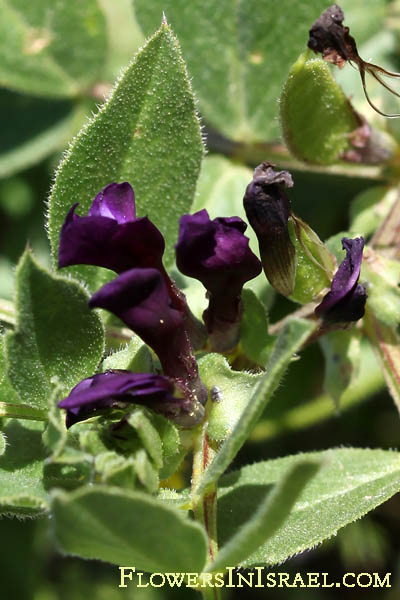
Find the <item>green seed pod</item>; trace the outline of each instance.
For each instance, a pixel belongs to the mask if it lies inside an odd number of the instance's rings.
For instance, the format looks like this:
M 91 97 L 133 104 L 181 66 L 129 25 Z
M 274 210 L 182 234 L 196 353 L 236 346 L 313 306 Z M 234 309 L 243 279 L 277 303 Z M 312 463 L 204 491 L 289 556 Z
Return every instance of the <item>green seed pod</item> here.
M 282 128 L 285 141 L 291 153 L 301 161 L 313 164 L 328 165 L 338 162 L 344 154 L 352 149 L 351 138 L 355 131 L 360 128 L 360 119 L 353 109 L 350 103 L 340 87 L 332 76 L 328 66 L 324 60 L 317 58 L 308 59 L 309 51 L 300 56 L 292 67 L 282 92 L 280 104 L 280 115 Z

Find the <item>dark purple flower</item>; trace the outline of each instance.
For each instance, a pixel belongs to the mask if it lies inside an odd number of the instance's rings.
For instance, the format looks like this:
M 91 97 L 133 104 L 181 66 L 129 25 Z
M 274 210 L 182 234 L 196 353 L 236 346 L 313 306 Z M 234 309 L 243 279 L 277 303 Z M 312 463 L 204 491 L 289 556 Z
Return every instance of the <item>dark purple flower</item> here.
M 95 375 L 82 381 L 73 388 L 69 395 L 59 403 L 59 407 L 66 410 L 66 425 L 68 429 L 75 423 L 96 415 L 100 410 L 108 408 L 120 408 L 124 409 L 131 404 L 137 404 L 144 405 L 151 409 L 184 426 L 192 426 L 197 424 L 203 415 L 203 410 L 194 415 L 191 404 L 183 397 L 181 397 L 175 388 L 173 382 L 163 375 L 140 373 L 121 371 L 110 371 Z
M 120 184 L 112 183 L 106 186 L 95 198 L 87 216 L 81 217 L 75 214 L 76 204 L 72 206 L 61 229 L 59 253 L 59 267 L 82 264 L 104 267 L 122 273 L 133 268 L 155 268 L 160 272 L 164 279 L 174 307 L 184 314 L 186 321 L 186 326 L 195 348 L 203 347 L 205 339 L 204 328 L 191 313 L 184 295 L 167 273 L 162 262 L 165 244 L 162 234 L 147 217 L 136 218 L 134 192 L 128 181 Z
M 295 248 L 291 241 L 288 226 L 288 221 L 291 214 L 290 202 L 284 190 L 293 186 L 293 179 L 288 171 L 275 171 L 273 163 L 263 162 L 255 170 L 253 179 L 247 187 L 243 201 L 244 207 L 249 222 L 258 237 L 261 260 L 266 277 L 274 288 L 283 295 L 289 296 L 293 293 L 295 282 L 296 260 Z
M 202 210 L 192 215 L 184 215 L 180 220 L 179 238 L 176 247 L 177 265 L 180 271 L 186 275 L 200 280 L 209 293 L 209 306 L 203 315 L 213 349 L 221 351 L 228 350 L 235 346 L 238 340 L 241 315 L 241 293 L 244 283 L 258 275 L 262 269 L 261 263 L 249 248 L 249 239 L 243 234 L 247 227 L 246 223 L 238 217 L 210 219 L 207 210 Z
M 120 184 L 112 183 L 106 186 L 95 198 L 87 216 L 81 217 L 74 213 L 78 203 L 72 206 L 61 229 L 59 252 L 59 267 L 82 264 L 104 267 L 120 273 L 134 267 L 153 267 L 163 271 L 162 258 L 165 246 L 164 238 L 160 232 L 147 217 L 135 218 L 135 203 L 133 190 L 129 183 L 125 182 Z
M 206 289 L 213 294 L 230 293 L 236 295 L 240 293 L 245 282 L 255 277 L 260 273 L 262 268 L 259 260 L 249 248 L 249 239 L 243 234 L 247 227 L 246 223 L 238 217 L 209 219 L 208 211 L 204 209 L 192 215 L 184 215 L 180 220 L 179 238 L 176 247 L 177 266 L 181 272 L 202 282 Z
M 363 317 L 364 313 L 367 294 L 365 287 L 358 282 L 361 267 L 364 243 L 364 238 L 360 237 L 354 239 L 342 238 L 342 246 L 346 253 L 346 257 L 342 262 L 333 278 L 330 290 L 315 310 L 316 315 L 329 323 L 345 323 L 358 320 Z
M 90 307 L 104 308 L 115 314 L 150 346 L 159 357 L 164 374 L 174 378 L 175 382 L 184 393 L 205 404 L 207 393 L 198 375 L 198 369 L 185 325 L 185 315 L 174 307 L 163 278 L 158 270 L 149 268 L 144 269 L 132 269 L 121 274 L 114 280 L 108 283 L 92 296 L 89 302 Z

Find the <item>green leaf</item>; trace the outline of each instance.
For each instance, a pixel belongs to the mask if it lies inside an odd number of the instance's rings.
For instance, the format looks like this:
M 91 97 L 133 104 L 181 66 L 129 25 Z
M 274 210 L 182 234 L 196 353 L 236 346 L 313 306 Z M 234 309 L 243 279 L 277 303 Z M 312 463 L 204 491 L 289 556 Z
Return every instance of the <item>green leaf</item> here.
M 222 545 L 229 543 L 240 527 L 244 526 L 249 516 L 260 510 L 267 493 L 272 493 L 273 486 L 284 479 L 295 465 L 302 464 L 304 460 L 318 461 L 322 463 L 320 470 L 304 487 L 291 510 L 290 514 L 267 541 L 241 563 L 245 568 L 261 564 L 276 564 L 299 552 L 309 549 L 335 534 L 343 526 L 354 521 L 385 501 L 400 490 L 400 454 L 390 451 L 348 448 L 301 454 L 247 466 L 239 471 L 228 474 L 220 482 L 218 512 L 219 540 Z
M 301 319 L 293 319 L 283 328 L 276 342 L 274 349 L 266 367 L 266 372 L 261 378 L 250 398 L 246 409 L 242 414 L 231 434 L 223 443 L 216 456 L 206 470 L 195 493 L 200 495 L 221 476 L 245 442 L 256 424 L 264 408 L 275 390 L 294 355 L 310 335 L 315 327 L 314 323 Z
M 333 417 L 337 411 L 331 397 L 327 394 L 322 394 L 303 402 L 294 404 L 293 408 L 284 410 L 276 418 L 265 418 L 258 423 L 251 436 L 252 441 L 260 441 L 275 437 L 281 434 L 296 431 Z M 361 357 L 359 373 L 352 382 L 351 386 L 346 389 L 341 398 L 339 410 L 344 411 L 364 401 L 384 388 L 384 380 L 381 367 L 377 361 L 373 349 L 364 336 L 361 346 Z
M 8 376 L 23 402 L 38 409 L 46 408 L 53 381 L 58 382 L 66 392 L 82 379 L 93 374 L 101 358 L 104 346 L 103 328 L 99 316 L 87 308 L 88 294 L 77 282 L 49 273 L 36 262 L 29 251 L 26 251 L 18 266 L 16 275 L 17 289 L 16 307 L 18 312 L 16 331 L 8 333 L 6 339 L 8 362 Z
M 240 346 L 246 356 L 259 365 L 265 366 L 272 350 L 276 337 L 268 334 L 268 327 L 269 323 L 267 313 L 263 305 L 251 289 L 244 289 L 242 295 L 243 309 L 243 314 L 241 324 L 241 331 Z
M 333 399 L 337 407 L 340 408 L 340 400 L 343 394 L 359 371 L 360 357 L 360 346 L 361 332 L 355 329 L 350 331 L 346 330 L 340 330 L 331 332 L 324 336 L 320 340 L 320 344 L 324 354 L 325 362 L 324 389 Z
M 151 493 L 155 493 L 159 487 L 159 479 L 158 472 L 150 459 L 148 454 L 143 447 L 135 452 L 132 458 L 132 463 L 133 463 L 135 472 L 139 481 L 146 490 Z
M 0 432 L 0 456 L 2 456 L 3 455 L 6 448 L 6 439 L 3 433 Z
M 45 454 L 41 441 L 43 424 L 32 422 L 28 423 L 12 419 L 8 421 L 3 429 L 3 433 L 6 439 L 6 446 L 5 451 L 0 458 L 0 514 L 8 514 L 20 517 L 37 515 L 42 513 L 47 509 L 48 500 L 43 478 L 43 462 Z
M 395 328 L 379 321 L 370 309 L 367 308 L 364 318 L 364 328 L 379 361 L 389 391 L 400 413 L 400 336 Z
M 100 74 L 105 59 L 106 45 L 105 25 L 104 18 L 96 0 L 63 0 L 56 2 L 49 0 L 40 0 L 27 4 L 22 0 L 0 0 L 0 10 L 2 17 L 0 21 L 0 53 L 2 57 L 0 68 L 0 82 L 2 86 L 30 94 L 55 97 L 76 95 L 93 83 Z
M 96 558 L 119 565 L 135 565 L 137 569 L 152 572 L 178 571 L 193 572 L 201 572 L 205 564 L 206 552 L 206 539 L 203 529 L 196 523 L 185 517 L 182 513 L 143 493 L 123 491 L 116 488 L 98 486 L 82 488 L 72 494 L 54 493 L 52 505 L 56 540 L 63 552 L 80 556 L 84 558 Z
M 129 370 L 133 372 L 153 372 L 153 365 L 151 353 L 149 349 L 138 336 L 134 334 L 132 338 L 126 346 L 126 347 L 106 357 L 102 365 L 104 371 L 112 369 L 116 369 Z
M 396 260 L 391 260 L 375 252 L 370 248 L 364 249 L 364 258 L 361 269 L 360 282 L 366 282 L 368 295 L 367 304 L 369 309 L 382 324 L 395 330 L 400 321 L 400 263 Z
M 70 101 L 62 100 L 51 100 L 31 97 L 6 90 L 0 90 L 0 109 L 2 114 L 3 128 L 0 144 L 0 177 L 7 177 L 42 160 L 50 154 L 58 150 L 63 150 L 69 140 L 84 120 L 86 113 L 85 107 L 82 103 L 75 105 Z
M 209 423 L 207 431 L 207 435 L 213 440 L 221 441 L 229 437 L 249 404 L 253 390 L 260 380 L 260 376 L 240 371 L 235 371 L 231 369 L 225 357 L 219 354 L 208 354 L 199 360 L 199 369 L 202 380 L 211 393 L 212 403 L 209 418 Z
M 141 407 L 138 407 L 128 415 L 127 421 L 135 430 L 145 449 L 158 469 L 162 468 L 163 460 L 163 451 L 161 439 L 156 429 L 147 415 L 147 411 Z
M 349 147 L 349 140 L 348 135 L 359 126 L 356 115 L 347 98 L 331 74 L 326 62 L 319 58 L 309 58 L 309 52 L 301 55 L 292 67 L 282 92 L 280 106 L 280 115 L 283 133 L 285 142 L 292 154 L 301 161 L 313 164 L 328 165 L 338 162 L 343 154 Z
M 60 228 L 73 202 L 80 202 L 78 213 L 82 215 L 87 213 L 93 199 L 104 186 L 113 181 L 129 181 L 135 190 L 138 217 L 148 215 L 165 237 L 167 246 L 165 257 L 165 265 L 170 265 L 173 260 L 178 228 L 178 219 L 183 213 L 188 212 L 192 203 L 203 151 L 199 122 L 195 112 L 193 95 L 177 41 L 167 24 L 163 23 L 160 29 L 149 41 L 123 73 L 107 102 L 103 105 L 96 116 L 81 130 L 58 169 L 49 204 L 49 232 L 54 261 L 57 261 Z M 94 267 L 73 267 L 73 272 L 97 288 L 101 277 L 105 277 L 104 271 Z
M 324 0 L 312 0 L 294 3 L 290 0 L 275 2 L 268 0 L 219 0 L 217 8 L 214 0 L 151 0 L 133 0 L 138 20 L 147 36 L 153 30 L 164 10 L 181 42 L 184 57 L 187 62 L 202 113 L 208 122 L 227 137 L 247 142 L 270 140 L 279 137 L 277 118 L 278 106 L 277 102 L 283 82 L 291 65 L 299 54 L 306 47 L 309 27 L 328 4 Z
M 386 217 L 394 204 L 398 197 L 398 192 L 397 188 L 389 188 L 386 186 L 375 186 L 363 191 L 355 197 L 350 206 L 350 229 L 361 233 L 364 237 L 368 237 L 373 233 Z
M 290 515 L 294 504 L 305 486 L 316 473 L 320 465 L 314 461 L 303 461 L 296 464 L 286 472 L 280 481 L 275 484 L 272 491 L 266 493 L 265 500 L 261 502 L 258 508 L 219 551 L 214 562 L 208 567 L 208 571 L 219 571 L 229 566 L 238 565 L 244 561 L 270 539 L 279 528 L 283 526 Z

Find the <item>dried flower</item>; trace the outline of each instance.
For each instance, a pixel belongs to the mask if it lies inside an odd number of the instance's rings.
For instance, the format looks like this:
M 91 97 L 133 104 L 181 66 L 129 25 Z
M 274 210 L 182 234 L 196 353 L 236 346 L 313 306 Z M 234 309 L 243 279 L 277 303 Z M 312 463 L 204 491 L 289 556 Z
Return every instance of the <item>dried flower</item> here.
M 293 181 L 289 171 L 275 171 L 275 165 L 264 162 L 255 169 L 254 177 L 252 181 L 247 187 L 243 202 L 247 217 L 258 238 L 261 259 L 265 274 L 270 283 L 277 291 L 286 296 L 290 296 L 294 290 L 296 267 L 296 257 L 295 248 L 291 241 L 288 226 L 288 221 L 291 214 L 290 202 L 284 190 L 293 186 Z
M 356 65 L 359 70 L 364 91 L 367 100 L 370 106 L 378 113 L 383 116 L 391 118 L 400 117 L 400 114 L 387 114 L 383 112 L 374 105 L 369 97 L 366 87 L 365 73 L 367 72 L 379 82 L 383 87 L 396 96 L 400 97 L 400 94 L 388 85 L 381 77 L 381 75 L 396 78 L 400 78 L 400 73 L 392 72 L 372 63 L 366 62 L 359 56 L 355 40 L 350 34 L 349 28 L 343 26 L 344 15 L 342 10 L 338 5 L 334 4 L 327 8 L 315 22 L 310 29 L 309 36 L 308 47 L 316 53 L 321 52 L 324 59 L 342 68 L 347 61 Z

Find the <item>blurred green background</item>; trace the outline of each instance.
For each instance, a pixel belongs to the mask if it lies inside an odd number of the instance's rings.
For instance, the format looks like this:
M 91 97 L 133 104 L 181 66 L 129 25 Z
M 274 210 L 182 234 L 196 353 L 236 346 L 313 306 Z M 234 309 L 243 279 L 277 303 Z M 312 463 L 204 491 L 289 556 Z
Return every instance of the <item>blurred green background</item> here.
M 69 141 L 96 108 L 119 72 L 145 40 L 130 0 L 103 0 L 88 3 L 81 16 L 78 1 L 76 19 L 91 23 L 94 31 L 85 56 L 76 55 L 75 48 L 81 43 L 72 21 L 59 33 L 54 24 L 54 39 L 59 43 L 52 56 L 52 63 L 72 64 L 68 78 L 80 84 L 63 92 L 61 83 L 43 80 L 43 89 L 34 82 L 41 79 L 40 68 L 26 64 L 23 69 L 16 58 L 13 63 L 9 56 L 18 57 L 17 36 L 9 41 L 2 29 L 26 11 L 34 34 L 29 56 L 39 55 L 47 37 L 39 35 L 46 24 L 52 1 L 33 0 L 29 10 L 20 1 L 0 2 L 0 30 L 3 36 L 4 68 L 0 68 L 0 99 L 2 130 L 0 141 L 0 299 L 13 300 L 13 268 L 28 242 L 41 263 L 50 264 L 49 248 L 45 230 L 46 202 L 57 165 Z M 379 390 L 363 402 L 352 402 L 349 408 L 336 410 L 333 402 L 325 397 L 324 419 L 319 420 L 311 401 L 323 394 L 324 363 L 319 346 L 315 344 L 305 350 L 300 361 L 294 363 L 273 400 L 268 413 L 251 440 L 240 453 L 232 468 L 257 461 L 308 451 L 344 446 L 394 448 L 399 445 L 398 413 L 389 395 L 378 381 Z M 118 589 L 119 573 L 115 566 L 60 556 L 52 543 L 50 519 L 42 518 L 36 521 L 0 520 L 0 554 L 2 598 L 24 600 L 86 599 L 89 595 L 93 600 L 197 598 L 198 594 L 187 589 Z M 207 88 L 187 62 L 195 91 L 200 90 L 199 110 L 202 117 L 209 160 L 215 154 L 224 154 L 232 160 L 226 167 L 249 167 L 248 174 L 262 160 L 271 160 L 291 169 L 296 185 L 290 193 L 293 209 L 324 239 L 348 226 L 350 204 L 357 195 L 369 188 L 388 181 L 384 169 L 337 165 L 331 168 L 307 168 L 293 160 L 282 145 L 277 124 L 277 104 L 272 106 L 275 116 L 264 114 L 265 119 L 275 119 L 269 138 L 251 140 L 238 136 L 234 143 L 225 135 L 227 124 L 222 123 L 218 132 L 218 117 L 206 110 Z M 304 553 L 271 570 L 275 572 L 328 572 L 330 581 L 338 581 L 347 571 L 392 573 L 392 589 L 355 588 L 351 589 L 246 589 L 226 590 L 226 598 L 297 598 L 300 594 L 312 600 L 360 596 L 388 600 L 397 598 L 400 591 L 400 497 L 396 496 L 362 520 L 346 527 L 335 537 L 313 550 Z M 342 4 L 349 22 L 367 50 L 400 70 L 400 10 L 398 2 L 347 0 Z M 366 111 L 357 77 L 350 69 L 339 77 L 359 108 Z M 138 20 L 145 31 L 159 11 L 162 1 L 147 0 L 148 8 L 138 1 Z M 277 297 L 271 307 L 270 320 L 274 322 L 293 310 L 293 303 Z M 304 420 L 291 425 L 283 416 L 310 405 L 310 418 Z M 239 204 L 248 172 L 242 172 L 242 178 L 231 204 Z M 292 6 L 315 4 L 316 17 L 327 2 L 299 2 L 292 0 Z M 184 59 L 191 35 L 186 33 L 182 43 Z M 399 125 L 389 124 L 393 133 L 398 135 Z M 79 72 L 73 74 L 73 65 L 81 63 Z M 378 116 L 377 126 L 389 127 Z M 276 47 L 277 65 L 282 48 Z M 267 2 L 261 2 L 257 10 L 265 9 Z M 312 22 L 301 24 L 306 31 Z M 286 1 L 282 9 L 288 10 L 290 2 Z M 84 65 L 91 65 L 85 76 Z M 285 71 L 278 73 L 284 81 Z M 30 68 L 32 78 L 25 75 Z

